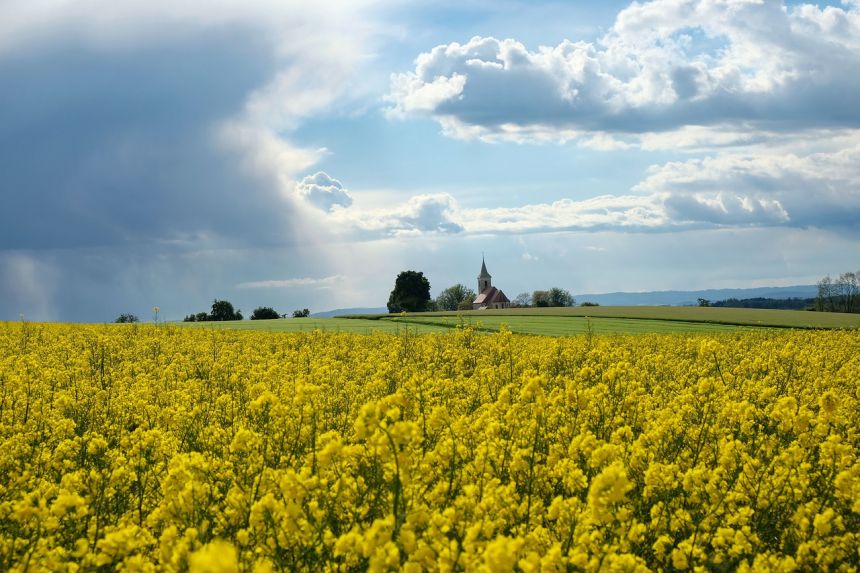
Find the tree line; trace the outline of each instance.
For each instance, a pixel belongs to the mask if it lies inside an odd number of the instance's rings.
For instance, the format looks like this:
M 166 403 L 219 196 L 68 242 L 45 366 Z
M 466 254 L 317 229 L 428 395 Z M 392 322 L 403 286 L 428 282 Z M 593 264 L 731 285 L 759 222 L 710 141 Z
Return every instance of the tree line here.
M 813 309 L 816 299 L 814 298 L 799 298 L 795 297 L 783 299 L 768 298 L 762 297 L 754 297 L 743 299 L 731 298 L 714 302 L 712 303 L 702 298 L 709 304 L 703 304 L 700 302 L 699 306 L 706 306 L 732 308 L 746 308 L 769 309 L 794 310 L 806 310 Z
M 183 317 L 183 322 L 206 322 L 237 321 L 245 319 L 240 309 L 235 309 L 230 301 L 215 299 L 209 312 L 192 313 Z M 262 320 L 287 318 L 288 314 L 281 314 L 270 307 L 261 306 L 254 309 L 249 319 L 254 320 Z M 115 323 L 136 323 L 140 320 L 136 315 L 129 313 L 122 313 L 115 319 Z M 292 311 L 292 318 L 302 318 L 311 316 L 308 308 Z
M 536 290 L 531 293 L 525 292 L 518 294 L 512 302 L 512 307 L 568 307 L 575 306 L 575 300 L 569 291 L 558 287 L 554 287 L 548 290 Z M 594 306 L 592 302 L 589 306 Z
M 182 321 L 187 322 L 231 321 L 239 320 L 243 320 L 243 316 L 240 310 L 235 310 L 232 304 L 228 301 L 215 299 L 209 313 L 203 312 L 187 315 Z M 250 317 L 251 320 L 265 320 L 283 318 L 287 318 L 287 314 L 281 314 L 270 307 L 261 306 L 254 309 Z M 310 313 L 308 308 L 292 311 L 292 318 L 298 318 L 309 317 Z
M 430 293 L 431 288 L 429 280 L 419 271 L 408 270 L 398 273 L 386 307 L 390 313 L 411 312 L 471 310 L 477 294 L 474 290 L 459 283 L 445 289 L 434 300 Z M 520 293 L 511 303 L 511 307 L 567 307 L 575 305 L 575 300 L 569 291 L 559 287 L 554 287 L 548 290 L 536 290 L 531 293 Z M 595 303 L 583 303 L 591 306 Z
M 860 271 L 843 273 L 834 279 L 828 275 L 817 282 L 817 296 L 813 298 L 795 298 L 779 299 L 758 297 L 754 298 L 742 299 L 731 298 L 721 301 L 712 302 L 702 298 L 698 299 L 699 306 L 746 308 L 807 310 L 825 312 L 860 313 Z

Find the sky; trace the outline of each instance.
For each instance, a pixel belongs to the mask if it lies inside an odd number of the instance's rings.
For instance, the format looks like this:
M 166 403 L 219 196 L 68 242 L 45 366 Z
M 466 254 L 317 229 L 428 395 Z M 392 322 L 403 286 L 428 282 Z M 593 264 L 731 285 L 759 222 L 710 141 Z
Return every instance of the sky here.
M 156 305 L 165 320 L 207 310 L 215 298 L 229 300 L 248 315 L 258 305 L 281 311 L 384 306 L 399 271 L 424 271 L 435 295 L 457 282 L 475 288 L 483 254 L 495 284 L 509 295 L 557 286 L 581 293 L 795 285 L 860 267 L 860 1 L 806 3 L 771 0 L 658 0 L 643 2 L 468 0 L 422 3 L 375 0 L 312 2 L 301 0 L 1 0 L 0 19 L 0 320 L 109 321 L 127 311 L 149 320 Z

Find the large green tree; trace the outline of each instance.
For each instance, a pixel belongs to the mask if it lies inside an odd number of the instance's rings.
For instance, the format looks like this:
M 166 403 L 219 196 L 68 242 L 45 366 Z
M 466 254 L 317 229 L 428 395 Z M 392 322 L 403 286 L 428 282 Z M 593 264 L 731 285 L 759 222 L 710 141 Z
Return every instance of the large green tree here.
M 400 273 L 396 279 L 394 289 L 391 291 L 387 306 L 390 313 L 397 313 L 402 311 L 413 312 L 418 312 L 426 310 L 431 299 L 430 294 L 430 283 L 422 272 L 408 270 Z
M 234 310 L 233 306 L 229 301 L 216 299 L 213 303 L 209 317 L 209 320 L 214 321 L 225 321 L 242 320 L 243 318 L 240 310 Z
M 552 287 L 549 292 L 549 306 L 556 307 L 567 307 L 574 306 L 575 299 L 568 290 L 557 287 Z
M 476 292 L 464 285 L 458 283 L 442 291 L 437 298 L 436 302 L 438 310 L 453 311 L 458 310 L 461 304 L 467 302 L 471 303 L 476 297 Z

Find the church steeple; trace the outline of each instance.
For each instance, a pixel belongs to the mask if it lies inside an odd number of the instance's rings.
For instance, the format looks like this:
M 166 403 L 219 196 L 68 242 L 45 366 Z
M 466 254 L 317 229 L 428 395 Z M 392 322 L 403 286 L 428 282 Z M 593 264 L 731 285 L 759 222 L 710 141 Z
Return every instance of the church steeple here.
M 488 273 L 483 255 L 482 256 L 482 265 L 480 273 L 478 277 L 478 290 L 479 294 L 483 292 L 487 289 L 491 287 L 491 275 Z

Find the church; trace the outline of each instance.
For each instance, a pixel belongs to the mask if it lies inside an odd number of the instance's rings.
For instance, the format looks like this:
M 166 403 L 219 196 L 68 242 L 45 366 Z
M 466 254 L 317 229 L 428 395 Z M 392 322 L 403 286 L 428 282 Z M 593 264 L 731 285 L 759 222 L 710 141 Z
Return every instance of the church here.
M 473 302 L 472 309 L 476 310 L 495 309 L 510 308 L 511 302 L 500 289 L 493 287 L 491 281 L 492 277 L 488 272 L 482 256 L 482 265 L 480 273 L 478 277 L 478 295 Z

